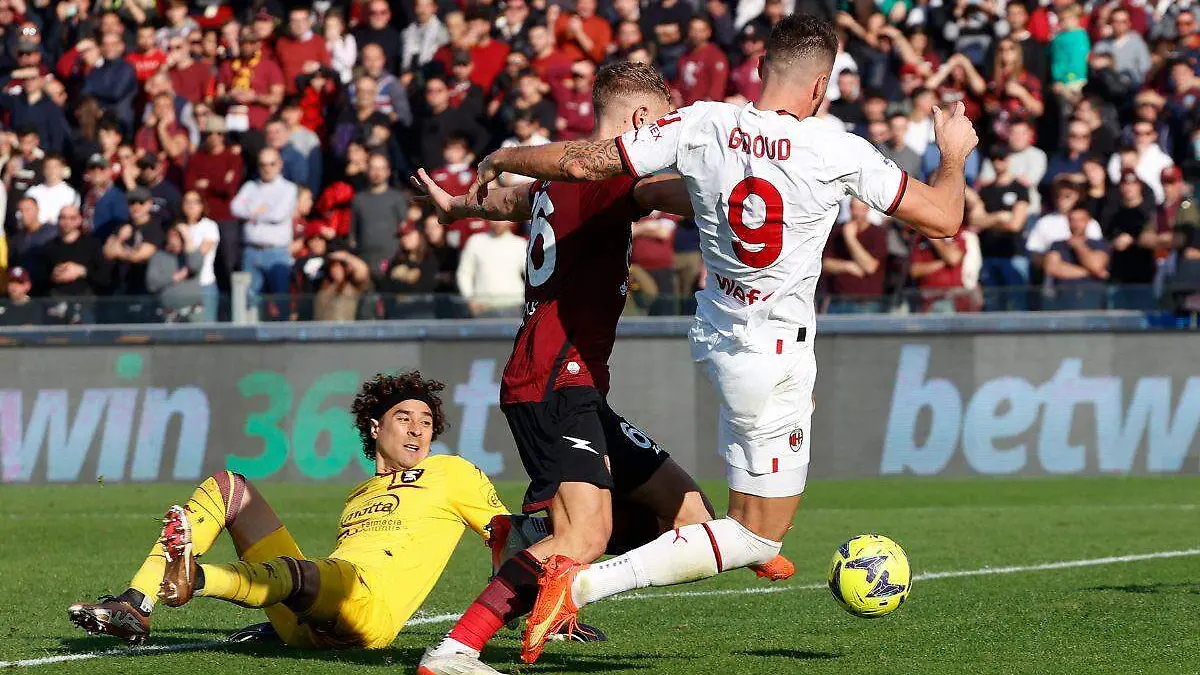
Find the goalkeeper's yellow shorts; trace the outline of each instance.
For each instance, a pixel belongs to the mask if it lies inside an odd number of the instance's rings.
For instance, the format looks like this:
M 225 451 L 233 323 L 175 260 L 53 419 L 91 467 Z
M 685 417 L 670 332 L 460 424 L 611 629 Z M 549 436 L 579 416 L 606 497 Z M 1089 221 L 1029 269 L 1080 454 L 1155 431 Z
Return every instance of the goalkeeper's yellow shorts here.
M 273 627 L 287 645 L 303 648 L 334 648 L 343 647 L 384 648 L 390 645 L 398 631 L 398 623 L 393 620 L 389 609 L 372 587 L 378 588 L 368 572 L 346 561 L 335 558 L 311 559 L 317 567 L 320 577 L 319 593 L 312 606 L 303 612 L 297 613 L 282 604 L 266 607 L 265 611 Z M 290 557 L 300 561 L 305 559 L 295 541 L 285 528 L 281 528 L 255 543 L 240 556 L 247 562 L 263 562 L 279 557 Z

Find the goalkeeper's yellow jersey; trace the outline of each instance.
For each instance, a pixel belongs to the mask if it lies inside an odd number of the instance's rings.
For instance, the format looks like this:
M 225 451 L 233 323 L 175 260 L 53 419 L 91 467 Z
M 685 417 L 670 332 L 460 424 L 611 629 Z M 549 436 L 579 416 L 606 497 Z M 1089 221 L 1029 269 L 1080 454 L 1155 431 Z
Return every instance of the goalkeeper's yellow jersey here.
M 418 609 L 441 575 L 466 527 L 483 536 L 485 527 L 494 516 L 508 512 L 489 479 L 473 464 L 457 456 L 437 455 L 429 457 L 412 469 L 374 476 L 357 486 L 348 497 L 340 519 L 337 546 L 329 557 L 351 562 L 359 571 L 361 581 L 372 586 L 372 594 L 387 604 L 397 630 Z

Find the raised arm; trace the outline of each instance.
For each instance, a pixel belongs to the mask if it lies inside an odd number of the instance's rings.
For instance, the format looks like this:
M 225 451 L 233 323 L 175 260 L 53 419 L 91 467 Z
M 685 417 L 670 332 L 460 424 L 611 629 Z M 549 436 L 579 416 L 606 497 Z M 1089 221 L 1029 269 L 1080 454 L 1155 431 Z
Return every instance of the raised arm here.
M 931 186 L 914 179 L 910 179 L 899 203 L 892 215 L 927 237 L 933 239 L 951 237 L 957 233 L 963 221 L 965 192 L 965 167 L 967 158 L 978 143 L 978 138 L 970 121 L 965 115 L 965 106 L 959 101 L 949 114 L 938 108 L 934 110 L 935 139 L 941 154 L 940 163 L 932 178 Z

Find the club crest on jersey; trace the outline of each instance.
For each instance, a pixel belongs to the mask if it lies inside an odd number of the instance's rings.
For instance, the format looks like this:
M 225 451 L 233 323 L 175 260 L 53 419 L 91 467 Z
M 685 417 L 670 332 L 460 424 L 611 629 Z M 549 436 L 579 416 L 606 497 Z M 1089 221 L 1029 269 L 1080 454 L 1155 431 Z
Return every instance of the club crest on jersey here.
M 789 437 L 789 443 L 793 452 L 798 452 L 803 445 L 804 435 L 803 429 L 799 428 L 792 432 Z
M 408 484 L 415 483 L 424 474 L 424 469 L 409 469 L 401 472 L 400 477 L 402 484 Z

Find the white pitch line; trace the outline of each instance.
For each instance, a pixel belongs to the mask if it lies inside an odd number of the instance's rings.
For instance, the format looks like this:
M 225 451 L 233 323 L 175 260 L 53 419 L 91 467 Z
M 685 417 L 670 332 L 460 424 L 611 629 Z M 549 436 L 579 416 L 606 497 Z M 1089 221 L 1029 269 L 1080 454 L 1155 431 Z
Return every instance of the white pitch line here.
M 0 669 L 45 665 L 113 656 L 130 656 L 204 650 L 223 645 L 234 646 L 238 643 L 231 643 L 225 640 L 208 641 L 167 645 L 150 645 L 134 647 L 118 647 L 101 651 L 70 654 L 13 661 L 0 661 Z M 418 615 L 409 620 L 406 625 L 410 626 L 442 623 L 457 620 L 462 614 L 455 613 L 426 616 Z
M 1200 548 L 1191 549 L 1055 562 L 1023 566 L 987 567 L 971 570 L 959 570 L 927 573 L 914 575 L 913 580 L 930 580 L 1056 570 L 1152 560 L 1200 555 Z M 733 595 L 771 594 L 785 592 L 826 588 L 828 584 L 818 584 L 770 586 L 752 587 L 748 588 L 653 593 L 631 593 L 615 597 L 616 600 L 697 597 L 708 597 Z
M 987 567 L 970 570 L 956 570 L 913 575 L 913 580 L 930 580 L 1057 570 L 1200 555 L 1200 548 L 1074 560 L 1021 566 Z M 0 661 L 0 669 L 37 666 L 115 656 L 129 656 L 203 650 L 218 646 L 236 644 L 222 640 L 170 645 L 153 645 L 69 654 L 12 661 Z M 617 600 L 654 599 L 769 594 L 826 588 L 826 584 L 766 586 L 719 590 L 652 593 L 633 593 L 616 597 Z M 433 615 L 418 615 L 407 621 L 407 626 L 436 624 L 457 620 L 462 614 L 448 613 Z

